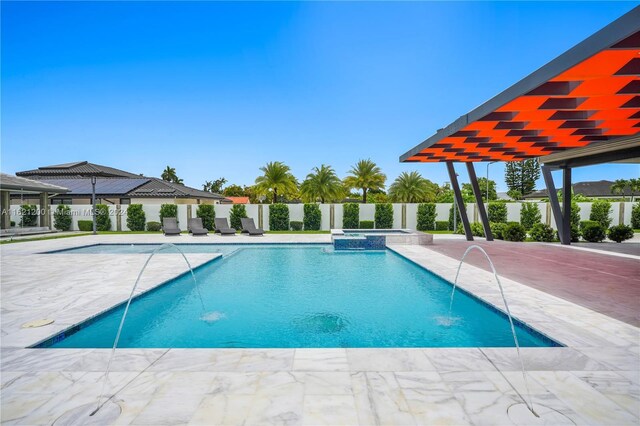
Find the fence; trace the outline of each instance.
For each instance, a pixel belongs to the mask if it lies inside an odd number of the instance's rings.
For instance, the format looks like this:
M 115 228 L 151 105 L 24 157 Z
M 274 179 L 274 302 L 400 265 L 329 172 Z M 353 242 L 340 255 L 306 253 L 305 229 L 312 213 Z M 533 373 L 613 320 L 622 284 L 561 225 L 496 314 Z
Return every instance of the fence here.
M 393 228 L 403 228 L 416 229 L 418 204 L 399 204 L 393 204 Z M 320 204 L 321 216 L 321 230 L 342 229 L 343 204 Z M 612 225 L 623 224 L 629 225 L 631 221 L 631 210 L 635 203 L 627 202 L 612 202 L 610 216 Z M 109 205 L 109 211 L 111 222 L 111 231 L 129 231 L 127 224 L 127 213 L 128 205 Z M 258 226 L 269 231 L 269 204 L 246 204 L 247 217 L 253 218 Z M 78 220 L 91 220 L 91 205 L 69 205 L 72 218 L 72 230 L 78 230 Z M 182 229 L 186 229 L 187 218 L 196 217 L 197 205 L 177 205 L 178 213 L 178 220 L 181 225 Z M 541 216 L 541 222 L 556 228 L 551 209 L 550 203 L 532 203 L 538 206 Z M 375 220 L 375 204 L 360 204 L 359 221 Z M 522 203 L 507 203 L 507 221 L 519 222 Z M 436 221 L 448 221 L 452 203 L 437 203 L 436 208 Z M 142 205 L 147 221 L 159 221 L 160 205 Z M 290 221 L 303 221 L 303 204 L 288 204 Z M 215 204 L 215 216 L 228 218 L 232 205 L 224 204 Z M 469 202 L 466 208 L 470 222 L 480 222 L 477 206 Z M 580 210 L 580 220 L 588 220 L 591 210 L 592 203 L 578 203 Z M 18 225 L 21 219 L 19 206 L 13 205 L 10 211 L 11 220 Z M 54 204 L 51 208 L 51 222 L 53 225 L 53 214 L 56 208 Z

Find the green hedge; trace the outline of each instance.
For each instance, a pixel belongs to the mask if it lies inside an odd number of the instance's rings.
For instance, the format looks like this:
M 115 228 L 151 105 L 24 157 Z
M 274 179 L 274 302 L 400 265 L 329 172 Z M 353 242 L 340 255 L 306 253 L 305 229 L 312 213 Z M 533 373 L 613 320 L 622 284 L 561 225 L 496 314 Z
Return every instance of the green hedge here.
M 127 209 L 127 227 L 132 231 L 145 231 L 146 216 L 142 204 L 130 204 Z
M 436 205 L 433 203 L 424 203 L 418 205 L 417 214 L 417 230 L 422 231 L 435 230 L 436 209 Z
M 502 223 L 507 223 L 507 207 L 506 203 L 502 202 L 490 202 L 488 205 L 488 218 L 489 222 Z
M 436 221 L 435 225 L 435 229 L 438 231 L 444 231 L 449 230 L 449 222 L 447 221 Z
M 472 230 L 472 235 L 478 237 L 485 237 L 484 229 L 481 223 L 475 222 L 470 224 L 471 232 Z
M 373 221 L 368 220 L 366 221 L 361 221 L 360 220 L 358 229 L 374 229 L 375 227 L 375 222 Z
M 618 225 L 610 228 L 608 232 L 608 238 L 613 241 L 620 243 L 623 241 L 633 238 L 634 234 L 633 230 L 630 226 L 624 225 Z
M 534 241 L 543 242 L 552 242 L 555 238 L 556 232 L 549 226 L 545 224 L 540 223 L 536 223 L 532 228 L 530 232 L 531 237 Z
M 589 242 L 599 242 L 603 241 L 606 237 L 606 233 L 605 229 L 602 225 L 598 224 L 589 224 L 582 230 L 582 235 L 585 240 Z
M 96 223 L 97 231 L 110 231 L 112 223 L 109 214 L 109 207 L 104 204 L 96 204 Z
M 393 207 L 391 203 L 379 203 L 375 205 L 375 229 L 389 229 L 393 228 Z
M 271 205 L 269 209 L 269 226 L 271 231 L 285 231 L 289 230 L 289 209 L 287 205 L 282 203 L 277 203 Z
M 242 223 L 241 219 L 249 217 L 247 215 L 246 208 L 244 204 L 234 204 L 230 210 L 230 219 L 229 219 L 231 227 L 237 230 L 242 230 Z
M 303 211 L 304 209 L 304 230 L 315 231 L 320 230 L 321 226 L 321 212 L 319 204 L 311 203 L 313 204 L 304 204 Z
M 177 223 L 178 221 L 178 210 L 177 205 L 173 204 L 162 204 L 160 208 L 159 217 L 159 222 L 161 223 L 163 222 L 163 218 L 176 218 Z
M 638 202 L 633 205 L 632 209 L 631 218 L 631 224 L 632 228 L 636 229 L 640 229 L 640 202 Z
M 355 203 L 347 203 L 343 205 L 343 229 L 357 229 L 359 225 L 359 204 Z
M 36 205 L 30 204 L 22 204 L 21 207 L 21 216 L 20 227 L 32 227 L 37 226 L 38 213 L 38 209 Z
M 538 207 L 538 203 L 529 202 L 521 203 L 520 218 L 520 222 L 526 230 L 530 230 L 537 224 L 541 222 L 541 213 Z
M 78 220 L 78 228 L 80 231 L 89 232 L 93 231 L 93 221 L 91 220 Z
M 291 221 L 290 224 L 290 229 L 293 231 L 301 231 L 303 228 L 303 222 L 301 221 Z
M 453 204 L 451 208 L 450 206 L 449 214 L 449 218 L 448 222 L 449 226 L 449 230 L 454 230 L 454 220 L 453 211 L 454 209 Z M 456 212 L 457 220 L 456 224 L 459 229 L 462 225 L 462 222 L 460 214 L 460 209 L 457 208 L 457 205 L 456 208 Z M 466 203 L 464 206 L 465 210 L 466 208 Z
M 204 229 L 205 227 L 209 231 L 213 231 L 215 228 L 215 210 L 214 205 L 210 204 L 200 204 L 197 208 L 196 213 L 196 217 L 201 218 Z
M 57 207 L 54 213 L 54 226 L 57 230 L 64 231 L 69 231 L 72 225 L 72 221 L 71 210 L 69 206 L 60 204 Z
M 490 222 L 490 228 L 494 239 L 498 239 L 500 240 L 504 239 L 504 236 L 503 236 L 505 228 L 506 228 L 507 224 L 503 223 L 499 222 L 501 223 Z
M 150 221 L 151 222 L 147 222 L 147 228 L 146 226 L 147 231 L 153 232 L 157 232 L 161 231 L 161 226 L 162 226 L 160 222 Z
M 589 225 L 594 224 L 600 225 L 599 224 L 599 222 L 591 220 L 580 221 L 580 229 L 583 229 Z
M 592 205 L 589 219 L 598 222 L 604 229 L 608 229 L 611 223 L 610 212 L 611 214 L 611 203 L 607 201 L 601 200 L 595 200 Z
M 503 232 L 503 239 L 507 241 L 511 241 L 518 242 L 524 241 L 526 237 L 526 231 L 522 225 L 518 223 L 510 223 L 506 225 L 506 226 Z

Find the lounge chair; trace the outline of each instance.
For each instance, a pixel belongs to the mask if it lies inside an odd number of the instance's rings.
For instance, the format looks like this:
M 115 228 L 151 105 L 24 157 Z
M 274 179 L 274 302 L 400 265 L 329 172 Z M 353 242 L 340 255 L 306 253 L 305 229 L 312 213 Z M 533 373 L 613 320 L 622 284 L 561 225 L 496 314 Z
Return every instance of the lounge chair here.
M 193 236 L 200 235 L 208 235 L 208 231 L 207 229 L 203 227 L 202 219 L 200 218 L 190 218 L 192 219 L 188 219 L 188 230 Z
M 253 218 L 241 218 L 242 228 L 242 233 L 248 233 L 250 236 L 255 235 L 263 235 L 264 233 L 263 229 L 259 228 L 256 228 Z
M 230 228 L 229 226 L 226 218 L 215 218 L 214 222 L 215 224 L 215 231 L 216 233 L 220 233 L 222 235 L 235 235 L 236 231 L 234 228 Z
M 163 218 L 163 222 L 162 229 L 165 236 L 172 235 L 180 235 L 181 231 L 179 227 L 178 228 L 177 219 L 175 218 Z

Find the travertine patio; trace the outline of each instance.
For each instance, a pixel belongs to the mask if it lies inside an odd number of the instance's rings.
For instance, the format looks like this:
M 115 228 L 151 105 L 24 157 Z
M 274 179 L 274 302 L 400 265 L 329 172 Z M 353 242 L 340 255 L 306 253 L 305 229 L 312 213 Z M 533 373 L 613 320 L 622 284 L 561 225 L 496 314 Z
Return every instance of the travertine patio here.
M 506 410 L 520 401 L 525 388 L 515 348 L 390 349 L 127 349 L 118 351 L 110 376 L 110 393 L 123 410 L 116 423 L 122 424 L 512 424 Z M 185 235 L 170 240 L 159 235 L 112 235 L 1 245 L 2 310 L 1 393 L 2 422 L 8 424 L 50 424 L 70 409 L 96 401 L 109 351 L 100 349 L 24 349 L 125 299 L 147 255 L 37 254 L 44 251 L 96 243 L 186 242 L 193 243 L 329 242 L 330 235 L 268 235 L 261 239 L 242 236 L 194 238 Z M 567 346 L 559 348 L 523 348 L 522 352 L 534 405 L 549 407 L 577 424 L 639 424 L 640 418 L 640 329 L 578 305 L 508 279 L 501 278 L 514 316 Z M 451 281 L 459 262 L 430 248 L 418 246 L 394 246 L 390 248 Z M 500 308 L 502 303 L 493 275 L 479 267 L 464 265 L 459 285 Z M 143 287 L 149 289 L 186 270 L 181 259 L 173 254 L 164 254 L 144 276 Z M 43 318 L 56 319 L 52 325 L 24 330 L 21 324 Z M 211 260 L 215 255 L 188 254 L 190 260 L 195 266 Z

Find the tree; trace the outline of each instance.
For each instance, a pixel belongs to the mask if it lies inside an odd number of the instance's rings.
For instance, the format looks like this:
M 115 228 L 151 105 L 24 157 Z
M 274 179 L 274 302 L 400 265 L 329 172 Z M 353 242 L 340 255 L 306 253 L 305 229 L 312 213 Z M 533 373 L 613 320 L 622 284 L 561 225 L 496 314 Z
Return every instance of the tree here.
M 538 159 L 534 158 L 534 159 L 525 160 L 518 162 L 507 162 L 505 168 L 505 182 L 509 189 L 509 196 L 516 199 L 520 199 L 529 194 L 535 190 L 535 182 L 540 176 L 540 171 Z
M 161 176 L 162 180 L 179 184 L 183 184 L 183 180 L 181 179 L 177 176 L 175 168 L 173 168 L 169 166 L 167 166 L 165 170 L 162 172 Z
M 477 179 L 479 188 L 482 198 L 485 202 L 489 201 L 498 200 L 495 180 L 489 180 L 489 200 L 487 200 L 487 177 L 482 177 Z M 463 183 L 461 189 L 462 194 L 465 201 L 475 201 L 475 197 L 473 193 L 473 189 L 471 183 Z
M 237 197 L 242 196 L 247 196 L 246 191 L 245 192 L 246 187 L 244 188 L 240 186 L 235 184 L 231 184 L 224 188 L 223 192 L 221 193 L 225 196 L 233 196 Z
M 257 189 L 264 194 L 272 193 L 273 204 L 277 203 L 278 192 L 282 195 L 297 193 L 298 189 L 298 183 L 294 176 L 292 175 L 288 166 L 281 162 L 277 161 L 267 163 L 266 166 L 260 168 L 264 175 L 258 177 L 255 181 Z
M 203 191 L 219 194 L 224 190 L 222 188 L 227 181 L 224 177 L 219 178 L 213 181 L 206 181 L 203 185 Z
M 350 189 L 355 188 L 362 189 L 363 199 L 363 203 L 367 203 L 367 190 L 378 190 L 383 189 L 387 177 L 382 173 L 380 168 L 372 161 L 368 159 L 365 160 L 360 160 L 356 165 L 351 168 L 349 172 L 352 176 L 347 176 L 344 180 L 345 186 Z
M 389 197 L 392 202 L 413 203 L 427 201 L 435 201 L 437 186 L 428 180 L 424 178 L 416 171 L 401 173 L 394 181 L 389 188 Z
M 635 196 L 636 193 L 640 192 L 640 178 L 632 178 L 628 180 L 631 194 L 631 202 L 634 202 Z
M 300 191 L 302 198 L 305 202 L 315 202 L 318 198 L 323 203 L 328 200 L 333 201 L 341 199 L 344 194 L 344 189 L 341 181 L 336 174 L 332 167 L 323 164 L 319 167 L 314 167 L 312 172 L 307 175 L 300 187 Z

